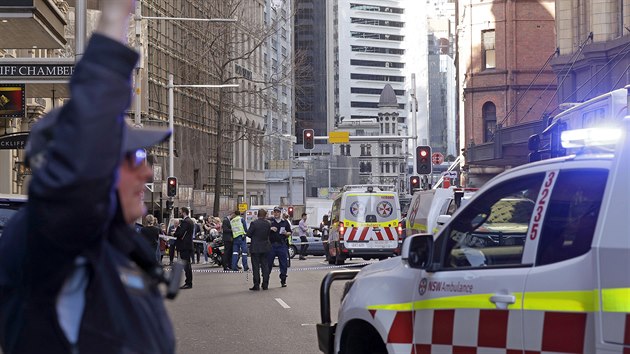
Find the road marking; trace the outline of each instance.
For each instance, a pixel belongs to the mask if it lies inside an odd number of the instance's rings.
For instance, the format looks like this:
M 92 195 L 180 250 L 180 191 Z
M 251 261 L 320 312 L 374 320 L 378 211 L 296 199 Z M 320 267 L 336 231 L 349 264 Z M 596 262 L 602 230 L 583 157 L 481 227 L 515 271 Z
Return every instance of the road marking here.
M 275 298 L 275 299 L 283 308 L 288 309 L 290 308 L 290 306 L 284 302 L 281 298 Z
M 311 323 L 305 323 L 301 324 L 301 326 L 314 326 L 317 324 Z

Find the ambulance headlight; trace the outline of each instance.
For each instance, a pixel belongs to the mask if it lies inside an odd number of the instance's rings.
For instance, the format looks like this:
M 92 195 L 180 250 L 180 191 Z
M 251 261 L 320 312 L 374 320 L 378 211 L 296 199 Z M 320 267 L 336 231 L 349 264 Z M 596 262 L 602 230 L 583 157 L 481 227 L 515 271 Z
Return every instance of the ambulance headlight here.
M 618 142 L 622 135 L 622 130 L 615 128 L 588 128 L 586 129 L 580 129 L 563 131 L 561 134 L 561 143 L 563 148 L 577 148 L 599 146 L 613 145 Z

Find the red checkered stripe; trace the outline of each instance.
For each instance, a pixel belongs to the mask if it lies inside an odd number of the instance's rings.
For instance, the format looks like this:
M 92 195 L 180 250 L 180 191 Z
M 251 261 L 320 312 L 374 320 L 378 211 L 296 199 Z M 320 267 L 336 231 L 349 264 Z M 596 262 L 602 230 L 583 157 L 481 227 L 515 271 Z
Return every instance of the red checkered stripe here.
M 353 241 L 386 240 L 392 241 L 396 240 L 395 235 L 396 233 L 395 228 L 389 227 L 383 227 L 375 229 L 374 231 L 370 233 L 370 229 L 373 227 L 348 227 L 344 234 L 344 239 L 347 241 Z
M 388 330 L 386 343 L 389 353 L 422 354 L 523 354 L 523 347 L 526 354 L 590 353 L 595 351 L 594 324 L 594 313 L 580 313 L 478 309 L 440 309 L 438 310 L 408 311 L 370 310 L 372 317 Z M 525 324 L 523 341 L 518 329 L 521 323 Z M 412 325 L 415 320 L 417 329 L 415 340 Z M 630 341 L 630 329 L 626 328 L 626 341 Z

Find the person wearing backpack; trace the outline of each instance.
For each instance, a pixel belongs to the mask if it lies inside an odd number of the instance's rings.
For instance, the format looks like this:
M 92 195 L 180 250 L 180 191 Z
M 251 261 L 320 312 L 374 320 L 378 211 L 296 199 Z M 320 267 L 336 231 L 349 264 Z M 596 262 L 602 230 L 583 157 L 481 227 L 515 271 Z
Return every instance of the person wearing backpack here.
M 143 198 L 144 183 L 152 178 L 152 168 L 147 163 L 146 149 L 167 139 L 171 131 L 160 129 L 138 129 L 128 126 L 123 119 L 132 95 L 130 77 L 139 55 L 125 44 L 129 19 L 135 7 L 135 0 L 101 0 L 102 12 L 98 26 L 75 69 L 70 82 L 71 99 L 62 107 L 54 110 L 34 125 L 30 133 L 25 152 L 32 174 L 27 204 L 8 222 L 0 240 L 0 345 L 4 354 L 59 353 L 175 353 L 175 336 L 158 285 L 164 278 L 161 267 L 141 236 L 134 229 L 134 221 L 146 214 Z

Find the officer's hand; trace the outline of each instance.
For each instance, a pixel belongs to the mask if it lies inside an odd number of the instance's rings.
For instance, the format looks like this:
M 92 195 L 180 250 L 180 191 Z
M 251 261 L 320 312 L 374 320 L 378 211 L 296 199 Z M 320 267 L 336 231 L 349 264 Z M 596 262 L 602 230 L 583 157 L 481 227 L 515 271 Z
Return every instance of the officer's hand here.
M 271 229 L 273 232 L 277 232 L 278 228 L 277 230 L 277 227 L 271 227 Z
M 131 13 L 135 12 L 135 6 L 136 0 L 107 0 L 100 2 L 102 11 L 98 26 L 96 31 L 101 34 L 123 43 L 127 43 L 127 36 L 129 20 Z

